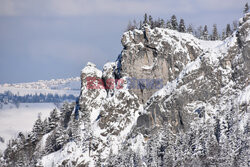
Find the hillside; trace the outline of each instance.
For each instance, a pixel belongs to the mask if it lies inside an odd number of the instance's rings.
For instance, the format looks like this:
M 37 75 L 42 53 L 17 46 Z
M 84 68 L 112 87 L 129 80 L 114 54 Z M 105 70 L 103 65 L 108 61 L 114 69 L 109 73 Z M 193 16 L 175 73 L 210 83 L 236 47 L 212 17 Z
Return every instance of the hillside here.
M 112 62 L 105 64 L 101 72 L 93 63 L 88 63 L 81 73 L 81 87 L 79 99 L 74 103 L 64 105 L 59 114 L 51 114 L 46 125 L 39 121 L 33 128 L 30 136 L 20 136 L 9 145 L 1 159 L 2 166 L 37 166 L 41 167 L 68 166 L 168 166 L 229 166 L 240 167 L 249 165 L 249 132 L 250 90 L 249 82 L 250 66 L 250 12 L 241 19 L 239 28 L 229 37 L 222 41 L 204 41 L 196 38 L 190 34 L 179 32 L 165 28 L 151 28 L 146 23 L 141 30 L 135 29 L 124 33 L 122 39 L 123 49 L 116 62 Z

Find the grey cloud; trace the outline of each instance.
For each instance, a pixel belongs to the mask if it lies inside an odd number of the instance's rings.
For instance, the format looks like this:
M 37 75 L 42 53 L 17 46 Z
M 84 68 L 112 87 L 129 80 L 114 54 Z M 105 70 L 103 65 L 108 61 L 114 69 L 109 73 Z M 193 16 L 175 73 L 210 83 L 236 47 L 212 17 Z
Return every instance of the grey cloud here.
M 212 0 L 186 0 L 172 1 L 158 0 L 154 1 L 144 0 L 128 0 L 124 1 L 120 0 L 35 0 L 0 0 L 0 15 L 14 16 L 27 15 L 52 16 L 83 16 L 97 14 L 106 14 L 123 15 L 127 15 L 140 14 L 144 12 L 161 13 L 169 13 L 180 12 L 191 13 L 196 11 L 202 8 L 212 9 L 216 9 L 220 6 L 220 9 L 225 8 L 225 9 L 230 8 L 235 5 L 239 5 L 238 0 L 222 0 L 218 6 L 218 1 Z

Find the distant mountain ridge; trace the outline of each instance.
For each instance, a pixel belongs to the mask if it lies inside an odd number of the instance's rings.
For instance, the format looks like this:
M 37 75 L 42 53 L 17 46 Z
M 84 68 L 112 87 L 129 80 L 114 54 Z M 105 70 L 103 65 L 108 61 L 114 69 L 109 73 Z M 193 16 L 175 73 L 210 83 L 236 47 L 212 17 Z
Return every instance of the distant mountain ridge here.
M 25 89 L 38 89 L 55 90 L 75 90 L 79 91 L 80 89 L 80 77 L 71 77 L 73 78 L 60 79 L 44 80 L 40 80 L 36 82 L 19 83 L 13 84 L 1 84 L 0 87 L 0 92 L 1 92 L 5 89 L 3 88 L 10 89 L 8 88 Z
M 49 102 L 58 103 L 62 102 L 66 100 L 69 101 L 73 101 L 78 97 L 80 88 L 80 77 L 76 77 L 74 78 L 60 79 L 44 80 L 40 80 L 36 82 L 21 83 L 13 84 L 4 84 L 0 85 L 0 109 L 2 104 L 15 103 L 13 104 L 22 103 L 42 103 L 46 102 L 47 103 Z

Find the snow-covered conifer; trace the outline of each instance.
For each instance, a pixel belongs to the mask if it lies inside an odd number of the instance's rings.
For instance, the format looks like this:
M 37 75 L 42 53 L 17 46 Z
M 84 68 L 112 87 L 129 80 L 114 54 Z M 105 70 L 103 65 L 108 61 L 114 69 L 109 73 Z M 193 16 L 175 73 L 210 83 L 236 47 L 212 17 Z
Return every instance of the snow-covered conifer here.
M 173 29 L 174 30 L 178 30 L 178 24 L 177 19 L 175 15 L 174 14 L 171 18 L 171 25 Z
M 186 27 L 185 26 L 184 19 L 182 19 L 180 20 L 179 29 L 178 28 L 179 32 L 186 32 Z

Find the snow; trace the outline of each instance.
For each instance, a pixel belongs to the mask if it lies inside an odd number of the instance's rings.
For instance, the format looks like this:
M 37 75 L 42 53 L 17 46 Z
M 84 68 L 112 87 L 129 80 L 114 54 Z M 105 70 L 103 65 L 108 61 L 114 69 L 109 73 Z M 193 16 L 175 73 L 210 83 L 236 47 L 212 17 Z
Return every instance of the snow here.
M 118 134 L 114 135 L 105 128 L 101 129 L 97 119 L 101 111 L 108 115 L 116 110 L 107 111 L 102 107 L 105 105 L 112 106 L 109 108 L 123 109 L 127 106 L 122 102 L 137 98 L 126 89 L 114 89 L 114 95 L 109 97 L 104 89 L 90 90 L 86 88 L 86 83 L 83 83 L 82 91 L 81 93 L 84 98 L 84 104 L 86 104 L 86 110 L 90 116 L 90 129 L 85 129 L 85 123 L 88 127 L 88 122 L 84 122 L 79 126 L 82 132 L 80 135 L 84 140 L 87 130 L 91 133 L 91 141 L 99 143 L 97 150 L 92 150 L 89 156 L 89 151 L 83 151 L 84 144 L 82 140 L 81 144 L 74 142 L 69 142 L 60 150 L 45 156 L 41 159 L 41 164 L 47 167 L 60 166 L 63 161 L 76 162 L 78 166 L 83 160 L 89 166 L 94 166 L 94 158 L 98 155 L 98 151 L 101 151 L 101 158 L 108 158 L 110 151 L 114 154 L 119 154 L 121 148 L 124 143 L 135 152 L 140 152 L 140 155 L 146 155 L 145 145 L 147 141 L 141 133 L 130 138 L 128 136 L 136 125 L 139 114 L 149 112 L 141 104 L 138 109 L 130 109 L 125 113 L 112 113 L 114 117 L 115 121 L 105 120 L 108 128 L 112 127 L 112 130 L 118 130 Z M 227 54 L 228 49 L 236 45 L 236 34 L 224 41 L 208 41 L 200 40 L 189 34 L 181 33 L 173 30 L 158 28 L 152 29 L 148 29 L 149 33 L 155 35 L 159 34 L 163 37 L 155 42 L 157 50 L 162 50 L 163 41 L 175 46 L 173 52 L 183 52 L 187 53 L 187 49 L 182 43 L 189 43 L 191 46 L 200 48 L 203 52 L 193 61 L 189 58 L 187 63 L 179 74 L 177 78 L 168 83 L 160 90 L 154 93 L 148 102 L 152 101 L 156 101 L 162 98 L 166 98 L 164 102 L 170 100 L 173 92 L 180 93 L 180 95 L 182 91 L 189 92 L 195 91 L 186 85 L 182 85 L 183 78 L 193 72 L 201 68 L 201 63 L 206 63 L 212 67 L 214 71 L 218 70 L 222 72 L 222 82 L 228 84 L 221 89 L 222 96 L 218 100 L 218 104 L 212 104 L 211 101 L 216 101 L 217 97 L 212 98 L 207 101 L 195 101 L 190 103 L 185 106 L 189 114 L 199 114 L 204 108 L 204 115 L 202 119 L 195 117 L 193 123 L 191 120 L 191 126 L 199 126 L 202 122 L 214 124 L 214 117 L 224 113 L 219 111 L 227 111 L 231 109 L 231 100 L 235 100 L 239 106 L 250 103 L 250 86 L 247 86 L 243 91 L 239 91 L 237 95 L 226 95 L 235 83 L 227 77 L 232 71 L 231 67 L 223 68 L 219 66 L 220 60 Z M 97 69 L 95 64 L 89 62 L 82 72 L 85 76 L 92 76 L 100 78 L 104 76 L 110 77 L 110 69 L 114 69 L 115 63 L 111 62 L 105 64 L 103 68 L 103 72 Z M 142 43 L 136 44 L 130 40 L 134 36 L 134 32 L 138 33 L 142 33 L 141 29 L 124 33 L 125 39 L 125 44 L 131 43 L 132 48 L 136 45 L 143 45 Z M 242 114 L 240 128 L 243 129 L 249 119 L 249 113 L 246 115 Z M 41 149 L 44 149 L 45 141 L 49 134 L 45 134 L 40 142 Z M 140 68 L 147 70 L 151 70 L 155 65 L 143 66 Z M 195 78 L 195 81 L 204 80 L 204 74 Z M 0 111 L 0 122 L 6 121 Z M 13 115 L 20 118 L 20 114 L 14 113 Z M 223 116 L 219 120 L 224 121 Z M 107 135 L 101 135 L 104 131 Z M 24 104 L 20 104 L 22 109 Z M 21 122 L 25 119 L 21 117 Z M 36 117 L 34 116 L 33 124 Z M 5 107 L 3 110 L 7 110 Z M 6 125 L 0 126 L 5 127 Z
M 59 79 L 54 79 L 47 81 L 40 80 L 37 82 L 20 83 L 14 84 L 4 84 L 0 85 L 0 93 L 4 93 L 6 91 L 11 91 L 13 94 L 23 96 L 28 94 L 33 95 L 37 94 L 39 95 L 40 93 L 46 95 L 50 93 L 51 94 L 56 95 L 54 94 L 63 95 L 68 95 L 73 94 L 71 95 L 77 96 L 79 95 L 80 85 L 80 77 L 75 77 L 77 78 Z
M 81 72 L 85 74 L 90 74 L 88 75 L 95 74 L 99 77 L 103 76 L 102 75 L 102 73 L 98 68 L 97 70 L 96 65 L 90 62 L 88 62 L 86 66 L 86 67 L 83 68 Z
M 52 132 L 45 134 L 39 142 L 38 146 L 40 146 L 40 151 L 45 150 L 46 142 L 46 141 L 48 137 L 49 136 L 50 136 Z
M 149 70 L 153 69 L 154 65 L 149 66 L 145 65 L 141 67 L 142 69 Z
M 200 58 L 195 59 L 197 60 L 191 62 L 187 64 L 179 75 L 179 77 L 172 81 L 167 83 L 163 88 L 156 92 L 152 95 L 153 99 L 155 97 L 162 97 L 170 95 L 175 89 L 176 91 L 176 87 L 177 87 L 179 82 L 181 82 L 182 78 L 186 75 L 187 75 L 191 72 L 200 68 L 200 64 L 201 64 Z
M 26 133 L 32 130 L 33 125 L 37 118 L 39 113 L 41 113 L 42 119 L 49 116 L 50 111 L 57 107 L 52 103 L 21 103 L 19 107 L 20 108 L 17 108 L 13 105 L 5 105 L 1 111 L 0 109 L 0 136 L 4 138 L 5 139 L 5 143 L 0 143 L 0 151 L 2 151 L 5 149 L 9 139 L 16 137 L 16 136 L 19 132 L 23 132 Z
M 43 94 L 43 95 L 54 94 L 52 95 L 58 94 L 60 96 L 67 95 L 71 95 L 78 96 L 79 94 L 79 90 L 75 91 L 77 90 L 58 90 L 46 89 L 42 89 L 26 88 L 17 88 L 9 86 L 7 87 L 8 86 L 1 87 L 0 85 L 0 93 L 5 93 L 3 92 L 9 91 L 15 95 L 24 96 L 30 94 L 28 95 L 33 95 L 38 94 L 36 95 Z
M 41 161 L 43 166 L 50 167 L 58 166 L 59 165 L 63 162 L 65 157 L 67 157 L 72 161 L 70 162 L 80 160 L 77 158 L 81 157 L 80 155 L 84 156 L 85 161 L 88 157 L 87 153 L 86 155 L 83 154 L 81 149 L 79 147 L 75 142 L 70 142 L 65 145 L 64 149 L 59 150 L 56 152 L 55 152 L 43 157 Z M 94 165 L 89 165 L 92 166 Z
M 104 90 L 98 90 L 100 94 L 96 97 L 87 97 L 89 101 L 88 111 L 90 112 L 90 119 L 92 135 L 102 141 L 99 144 L 98 149 L 103 148 L 101 155 L 102 158 L 107 158 L 111 150 L 113 154 L 119 154 L 120 147 L 123 143 L 128 142 L 131 144 L 130 148 L 135 152 L 140 151 L 141 155 L 146 155 L 145 146 L 145 138 L 140 134 L 131 138 L 127 142 L 127 137 L 132 130 L 136 125 L 137 120 L 139 116 L 139 112 L 145 113 L 147 108 L 143 110 L 143 105 L 140 106 L 138 110 L 129 110 L 129 114 L 117 114 L 114 122 L 108 122 L 113 129 L 117 130 L 122 129 L 117 135 L 107 134 L 107 136 L 102 136 L 101 133 L 106 132 L 106 128 L 102 129 L 99 127 L 97 119 L 101 111 L 105 111 L 101 106 L 105 104 L 112 104 L 112 106 L 120 108 L 124 107 L 120 100 L 116 96 L 124 92 L 124 99 L 129 99 L 131 95 L 126 89 L 114 89 L 114 96 L 108 96 Z M 166 101 L 170 99 L 173 91 L 180 92 L 184 90 L 187 92 L 191 92 L 185 84 L 178 89 L 178 85 L 182 82 L 183 78 L 201 67 L 202 60 L 214 67 L 218 67 L 220 61 L 227 52 L 229 48 L 235 46 L 236 42 L 236 38 L 235 33 L 232 38 L 228 38 L 224 41 L 208 41 L 200 40 L 189 34 L 181 33 L 169 29 L 155 28 L 154 30 L 148 29 L 149 33 L 154 34 L 161 34 L 162 38 L 155 42 L 157 50 L 161 50 L 163 46 L 163 41 L 175 46 L 173 52 L 188 52 L 187 48 L 183 46 L 183 42 L 189 43 L 191 46 L 200 48 L 203 51 L 201 55 L 197 57 L 194 61 L 189 60 L 177 78 L 172 81 L 167 83 L 162 89 L 154 93 L 150 100 L 169 96 Z M 69 142 L 62 150 L 43 157 L 42 164 L 46 166 L 51 166 L 61 164 L 63 160 L 69 159 L 71 161 L 75 161 L 78 156 L 78 163 L 82 160 L 90 163 L 89 166 L 94 166 L 94 161 L 93 157 L 89 157 L 88 152 L 82 152 L 81 148 L 77 146 L 74 142 Z M 199 108 L 204 108 L 205 112 L 204 115 L 204 119 L 199 119 L 191 126 L 199 126 L 194 124 L 197 123 L 202 123 L 202 121 L 209 122 L 213 121 L 212 116 L 216 115 L 217 109 L 226 110 L 229 105 L 222 99 L 219 105 L 213 105 L 199 101 L 194 102 L 187 105 L 187 108 L 190 114 L 197 114 L 195 111 Z M 102 72 L 96 68 L 96 66 L 92 63 L 88 63 L 86 67 L 81 71 L 88 76 L 95 76 L 100 77 L 109 75 L 109 69 L 113 69 L 115 63 L 111 62 L 105 64 Z M 136 45 L 144 45 L 140 43 L 136 44 L 130 40 L 134 38 L 134 33 L 142 33 L 141 29 L 132 31 L 124 32 L 124 41 L 125 45 L 129 44 L 132 48 Z M 223 82 L 228 84 L 222 91 L 228 91 L 232 83 L 230 84 L 227 76 L 232 69 L 229 67 L 225 69 L 221 68 L 215 68 L 218 70 L 222 71 L 223 77 L 222 76 Z M 239 104 L 249 103 L 250 89 L 248 86 L 238 97 Z M 141 69 L 150 70 L 155 66 L 154 65 L 142 66 Z M 241 127 L 244 127 L 248 118 L 244 117 L 242 123 Z M 202 75 L 195 79 L 199 80 L 205 79 L 203 75 Z M 87 89 L 83 88 L 82 91 L 82 95 L 86 94 Z M 122 120 L 126 117 L 130 123 L 126 123 Z M 97 152 L 92 151 L 92 155 L 97 155 Z M 80 125 L 83 130 L 85 125 Z M 96 104 L 93 107 L 92 104 Z
M 243 103 L 248 104 L 250 103 L 250 85 L 248 85 L 241 93 L 238 98 L 238 103 L 241 104 L 245 104 Z

